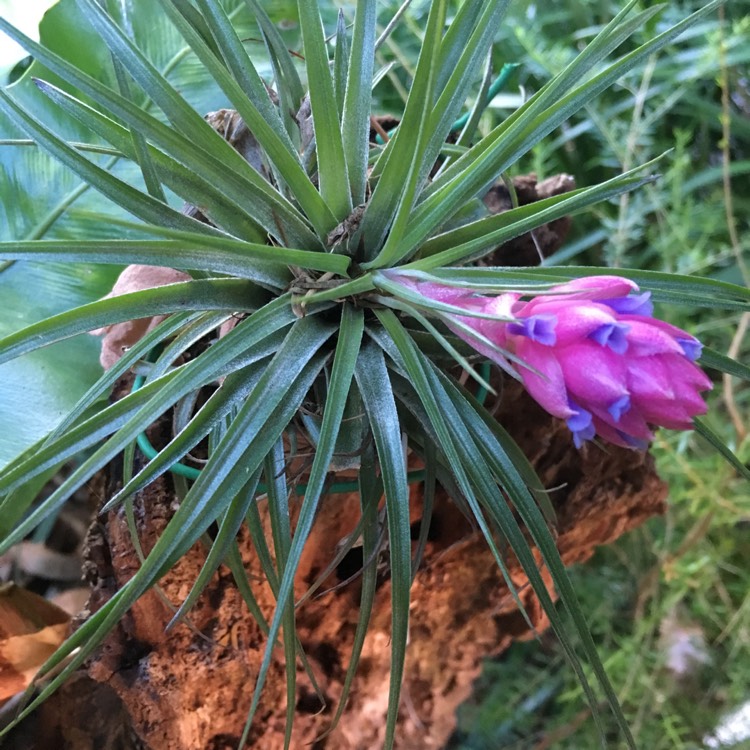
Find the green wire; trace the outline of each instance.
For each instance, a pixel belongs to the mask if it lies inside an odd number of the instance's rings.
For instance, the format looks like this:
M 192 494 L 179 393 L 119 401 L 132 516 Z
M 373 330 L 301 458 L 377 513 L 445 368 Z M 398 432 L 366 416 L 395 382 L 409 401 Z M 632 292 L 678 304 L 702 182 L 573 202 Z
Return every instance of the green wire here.
M 169 471 L 191 480 L 196 480 L 200 475 L 201 469 L 188 466 L 178 461 L 169 467 Z M 151 461 L 159 454 L 143 431 L 136 437 L 136 443 L 143 454 Z M 332 494 L 356 492 L 359 488 L 358 480 L 339 481 L 330 486 L 327 493 Z M 415 470 L 408 472 L 407 478 L 410 484 L 423 481 L 425 477 L 425 470 Z M 145 379 L 143 375 L 136 375 L 130 392 L 135 392 L 142 386 Z M 483 405 L 488 395 L 487 389 L 482 386 L 477 390 L 477 400 Z M 490 363 L 483 363 L 479 368 L 483 378 L 487 380 L 490 374 Z M 295 488 L 296 494 L 301 496 L 305 494 L 307 487 L 306 483 L 298 483 Z M 257 489 L 257 494 L 265 494 L 267 488 L 265 484 L 259 483 Z

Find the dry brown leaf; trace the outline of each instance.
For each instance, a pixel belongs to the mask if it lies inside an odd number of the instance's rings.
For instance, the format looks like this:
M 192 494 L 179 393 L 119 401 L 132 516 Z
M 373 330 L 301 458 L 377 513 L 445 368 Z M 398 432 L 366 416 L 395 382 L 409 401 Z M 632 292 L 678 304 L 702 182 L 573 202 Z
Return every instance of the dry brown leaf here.
M 63 610 L 41 597 L 11 583 L 0 587 L 0 702 L 24 690 L 30 685 L 41 666 L 63 642 L 69 633 L 70 616 Z
M 94 335 L 104 335 L 100 360 L 101 365 L 105 370 L 111 368 L 122 356 L 125 351 L 163 320 L 165 316 L 156 316 L 114 324 L 90 332 Z M 190 280 L 190 275 L 174 269 L 142 265 L 130 265 L 121 273 L 112 290 L 104 299 L 116 297 L 128 293 Z

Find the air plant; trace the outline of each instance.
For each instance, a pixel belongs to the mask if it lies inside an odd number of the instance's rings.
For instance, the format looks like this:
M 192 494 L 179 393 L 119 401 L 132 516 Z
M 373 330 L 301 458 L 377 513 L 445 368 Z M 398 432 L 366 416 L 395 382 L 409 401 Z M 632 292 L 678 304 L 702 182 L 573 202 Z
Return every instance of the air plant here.
M 132 344 L 50 434 L 1 470 L 0 487 L 6 526 L 0 552 L 6 551 L 61 507 L 68 497 L 141 437 L 158 416 L 219 384 L 174 435 L 105 505 L 110 510 L 185 461 L 196 446 L 208 445 L 206 464 L 186 472 L 192 481 L 164 532 L 135 575 L 73 634 L 41 672 L 62 668 L 24 712 L 31 710 L 87 659 L 134 602 L 155 584 L 214 523 L 219 527 L 203 574 L 177 614 L 184 616 L 220 563 L 258 493 L 265 492 L 280 529 L 278 604 L 249 714 L 252 720 L 280 630 L 294 634 L 293 583 L 301 555 L 338 459 L 346 455 L 361 485 L 384 490 L 392 597 L 391 683 L 386 745 L 393 744 L 407 639 L 412 566 L 409 521 L 409 468 L 404 450 L 428 463 L 420 476 L 429 484 L 444 476 L 469 510 L 504 572 L 503 546 L 513 549 L 595 707 L 597 703 L 570 634 L 542 579 L 531 547 L 538 547 L 596 678 L 631 748 L 634 744 L 556 548 L 539 481 L 518 448 L 454 374 L 458 366 L 487 389 L 486 364 L 498 363 L 551 413 L 568 421 L 578 443 L 594 438 L 644 448 L 655 424 L 683 430 L 705 409 L 700 394 L 710 383 L 694 363 L 701 349 L 693 337 L 651 317 L 643 297 L 630 295 L 638 281 L 657 301 L 747 309 L 748 291 L 728 283 L 653 273 L 587 268 L 514 269 L 470 266 L 509 239 L 655 180 L 653 162 L 595 185 L 490 216 L 478 199 L 531 148 L 628 71 L 718 6 L 716 1 L 639 47 L 612 58 L 635 31 L 657 15 L 657 6 L 636 13 L 630 1 L 569 65 L 496 127 L 481 135 L 477 127 L 488 98 L 474 91 L 509 2 L 502 0 L 465 0 L 447 21 L 448 0 L 432 1 L 419 57 L 400 124 L 380 142 L 371 133 L 377 11 L 376 0 L 358 0 L 350 28 L 341 16 L 332 57 L 317 2 L 297 0 L 303 47 L 293 55 L 259 2 L 160 0 L 159 5 L 227 102 L 234 129 L 206 120 L 154 64 L 127 32 L 141 2 L 112 3 L 111 12 L 94 0 L 77 0 L 80 22 L 111 51 L 111 66 L 89 73 L 0 20 L 0 29 L 24 46 L 37 62 L 20 85 L 34 84 L 91 142 L 72 144 L 10 89 L 0 90 L 0 109 L 6 119 L 126 213 L 101 213 L 102 238 L 16 239 L 0 243 L 0 260 L 40 263 L 147 265 L 185 271 L 189 280 L 112 296 L 48 318 L 0 340 L 0 363 L 84 332 L 130 320 L 166 316 Z M 291 428 L 315 448 L 292 533 L 286 496 L 293 488 L 275 467 L 292 458 Z M 49 497 L 37 502 L 16 492 L 76 456 L 79 463 Z M 265 44 L 266 81 L 236 28 L 235 16 L 249 13 Z M 132 367 L 141 375 L 136 389 L 103 409 L 92 409 Z M 136 172 L 114 172 L 86 153 L 101 150 L 138 167 Z M 699 362 L 747 377 L 746 369 L 706 349 Z M 363 558 L 372 560 L 378 540 L 365 534 Z M 295 639 L 284 638 L 286 660 L 295 662 Z M 704 423 L 699 430 L 730 456 Z M 473 97 L 470 117 L 459 120 Z

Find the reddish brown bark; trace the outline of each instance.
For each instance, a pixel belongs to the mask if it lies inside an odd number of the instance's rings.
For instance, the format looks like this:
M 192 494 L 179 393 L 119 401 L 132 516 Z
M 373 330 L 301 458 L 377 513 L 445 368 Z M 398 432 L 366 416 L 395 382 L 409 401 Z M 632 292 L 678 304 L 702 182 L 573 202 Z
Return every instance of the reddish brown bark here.
M 237 592 L 230 573 L 222 567 L 189 617 L 192 628 L 183 623 L 165 635 L 171 613 L 154 591 L 139 602 L 90 665 L 89 675 L 112 688 L 121 699 L 139 738 L 151 750 L 203 750 L 235 747 L 243 726 L 265 642 Z M 498 571 L 486 544 L 443 492 L 438 498 L 425 560 L 413 587 L 409 644 L 397 748 L 441 748 L 454 728 L 454 710 L 468 695 L 483 658 L 531 635 Z M 564 486 L 551 494 L 559 519 L 559 548 L 566 565 L 587 560 L 597 545 L 606 544 L 664 509 L 665 487 L 655 474 L 650 456 L 614 448 L 604 450 L 591 446 L 580 452 L 573 449 L 565 426 L 550 418 L 512 385 L 502 396 L 500 418 L 532 459 L 546 487 Z M 359 587 L 356 582 L 306 603 L 298 611 L 298 633 L 327 701 L 323 711 L 300 666 L 293 748 L 314 747 L 329 750 L 376 748 L 382 743 L 389 679 L 390 586 L 386 575 L 378 589 L 372 622 L 355 687 L 339 727 L 322 740 L 339 697 L 358 615 Z M 92 571 L 98 579 L 91 605 L 96 608 L 136 571 L 139 565 L 122 514 L 111 513 L 92 541 Z M 333 556 L 337 544 L 356 525 L 359 505 L 356 496 L 338 495 L 326 499 L 301 562 L 296 593 L 301 595 Z M 251 734 L 250 747 L 274 750 L 283 746 L 286 699 L 282 649 L 276 649 L 268 683 Z M 149 550 L 172 514 L 174 499 L 165 481 L 137 498 L 137 515 L 142 544 Z M 197 545 L 162 582 L 163 591 L 174 605 L 184 600 L 206 555 Z M 260 566 L 246 534 L 240 538 L 244 561 L 260 603 L 269 615 L 274 601 L 260 575 Z M 511 561 L 510 570 L 529 614 L 538 631 L 549 624 L 520 569 Z M 417 522 L 421 513 L 420 487 L 413 487 L 411 517 Z M 334 574 L 328 585 L 339 583 Z

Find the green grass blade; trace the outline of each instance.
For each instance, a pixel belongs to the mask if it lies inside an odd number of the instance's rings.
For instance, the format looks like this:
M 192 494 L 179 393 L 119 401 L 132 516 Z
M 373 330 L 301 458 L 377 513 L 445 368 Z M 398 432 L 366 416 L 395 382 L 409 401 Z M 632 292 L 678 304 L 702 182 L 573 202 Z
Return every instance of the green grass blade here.
M 480 376 L 470 362 L 463 356 L 457 350 L 443 334 L 423 315 L 415 308 L 407 304 L 402 303 L 394 299 L 386 299 L 381 302 L 388 307 L 406 313 L 420 323 L 434 339 L 458 365 L 474 379 L 480 387 L 484 388 L 489 392 L 494 393 L 492 386 Z
M 434 443 L 426 442 L 424 453 L 425 475 L 423 485 L 423 495 L 422 499 L 423 505 L 417 542 L 412 561 L 412 584 L 416 578 L 420 568 L 429 538 L 431 528 L 437 484 L 437 453 Z
M 175 132 L 179 133 L 197 148 L 204 150 L 230 170 L 247 175 L 251 169 L 243 157 L 202 118 L 176 91 L 161 73 L 154 68 L 142 56 L 138 57 L 136 49 L 133 65 L 125 64 L 125 68 L 137 82 L 146 81 L 146 87 L 158 95 L 154 100 L 168 116 Z M 0 29 L 36 59 L 69 83 L 73 85 L 99 103 L 114 109 L 112 104 L 118 102 L 124 106 L 131 103 L 60 56 L 30 39 L 0 16 Z
M 560 576 L 561 567 L 554 542 L 543 520 L 540 528 L 537 522 L 541 515 L 522 480 L 513 467 L 492 457 L 499 448 L 483 439 L 474 441 L 457 409 L 468 404 L 460 398 L 456 404 L 449 400 L 439 381 L 450 386 L 450 381 L 412 345 L 391 313 L 383 312 L 378 316 L 394 336 L 393 342 L 399 345 L 399 360 L 403 354 L 402 364 L 421 388 L 420 399 L 439 437 L 440 445 L 448 451 L 451 470 L 456 476 L 480 526 L 485 522 L 473 496 L 473 487 L 479 488 L 481 500 L 509 541 L 551 621 L 591 703 L 595 718 L 599 724 L 594 696 L 538 569 L 534 556 L 510 509 L 493 481 L 486 478 L 487 466 L 494 465 L 503 484 L 515 507 L 533 505 L 527 517 L 536 525 L 531 529 L 536 544 L 545 555 L 545 559 L 554 576 Z M 595 649 L 590 653 L 585 638 L 588 632 L 582 634 L 588 655 L 617 716 L 620 709 L 598 659 Z M 523 608 L 510 578 L 500 557 L 496 554 L 496 559 L 522 613 Z M 495 553 L 492 536 L 486 532 L 485 537 Z M 471 474 L 472 484 L 468 484 L 463 467 Z M 623 718 L 621 725 L 625 734 L 630 737 Z M 566 602 L 566 606 L 574 610 L 576 604 L 574 598 L 572 605 Z M 576 628 L 581 629 L 581 621 L 576 619 Z M 486 456 L 488 444 L 492 455 Z M 476 453 L 479 449 L 484 454 L 484 458 Z M 455 448 L 452 440 L 455 433 L 456 439 Z M 570 597 L 569 586 L 565 594 Z M 547 543 L 551 543 L 553 552 Z
M 435 444 L 445 455 L 451 470 L 471 511 L 491 550 L 519 609 L 533 631 L 533 626 L 527 615 L 511 578 L 494 541 L 492 533 L 484 518 L 480 505 L 483 492 L 484 498 L 500 494 L 497 486 L 466 435 L 456 430 L 457 423 L 448 416 L 452 408 L 443 395 L 431 385 L 429 371 L 426 367 L 426 358 L 416 347 L 406 331 L 391 311 L 379 311 L 378 315 L 399 354 L 394 360 L 402 366 L 412 384 L 431 427 L 434 432 Z
M 52 512 L 97 471 L 128 445 L 160 415 L 182 398 L 221 376 L 226 375 L 266 355 L 264 351 L 258 351 L 257 343 L 294 320 L 293 313 L 283 306 L 272 303 L 257 314 L 252 327 L 238 326 L 217 342 L 201 356 L 131 394 L 100 414 L 44 448 L 37 457 L 0 476 L 0 492 L 10 490 L 39 473 L 45 466 L 60 463 L 60 456 L 76 448 L 76 441 L 89 442 L 105 417 L 118 417 L 115 426 L 118 432 L 78 466 L 64 482 L 20 524 L 3 539 L 3 546 L 11 546 Z M 275 402 L 275 393 L 273 398 L 263 397 L 262 409 Z M 306 328 L 315 327 L 314 316 L 309 314 Z M 113 430 L 105 420 L 103 429 L 104 435 Z M 207 474 L 210 462 L 201 473 L 197 483 Z M 317 340 L 314 336 L 310 336 L 311 344 Z M 134 414 L 132 405 L 138 405 Z M 123 416 L 128 420 L 122 425 Z M 293 365 L 289 372 L 296 371 Z
M 40 442 L 34 451 L 27 451 L 5 467 L 0 478 L 0 540 L 7 540 L 21 525 L 20 540 L 43 520 L 53 514 L 65 500 L 62 494 L 44 500 L 35 510 L 37 517 L 29 522 L 27 512 L 37 493 L 27 495 L 23 490 L 32 485 L 35 479 L 54 469 L 66 460 L 76 457 L 125 424 L 129 418 L 152 396 L 153 392 L 144 392 L 127 401 L 120 401 L 71 429 L 60 438 Z M 171 380 L 171 375 L 160 384 Z M 25 525 L 20 524 L 22 518 Z
M 636 3 L 635 0 L 630 0 L 625 6 L 575 58 L 565 69 L 546 84 L 528 101 L 508 117 L 470 151 L 463 164 L 457 163 L 451 168 L 446 170 L 425 192 L 426 197 L 439 189 L 449 181 L 458 175 L 472 158 L 480 155 L 487 149 L 492 147 L 500 136 L 507 138 L 507 132 L 511 132 L 518 121 L 539 119 L 546 108 L 551 106 L 558 100 L 573 86 L 579 83 L 592 68 L 615 49 L 664 6 L 656 6 L 638 14 L 632 19 L 626 20 Z
M 262 632 L 267 634 L 268 630 L 268 623 L 258 603 L 249 581 L 248 577 L 237 541 L 235 539 L 231 542 L 225 563 L 232 573 L 235 582 L 252 618 L 258 625 Z
M 201 212 L 212 222 L 228 232 L 260 242 L 264 241 L 265 233 L 258 223 L 265 225 L 266 232 L 277 231 L 273 211 L 290 215 L 290 235 L 294 235 L 295 223 L 305 232 L 307 228 L 301 216 L 294 217 L 294 213 L 275 192 L 258 177 L 254 175 L 255 184 L 247 180 L 237 178 L 216 165 L 206 164 L 206 174 L 200 171 L 202 159 L 192 144 L 170 132 L 167 140 L 179 143 L 180 153 L 189 155 L 182 159 L 188 166 L 153 147 L 144 146 L 151 165 L 158 170 L 158 178 L 189 203 L 200 206 Z M 36 86 L 64 111 L 114 145 L 128 158 L 138 162 L 139 155 L 133 146 L 129 131 L 109 118 L 63 91 L 43 80 L 35 79 Z M 138 107 L 129 110 L 135 117 L 125 117 L 134 125 L 139 121 L 144 132 L 149 132 L 149 122 L 155 122 Z M 237 189 L 243 189 L 239 199 L 230 196 Z M 246 196 L 249 192 L 256 199 L 250 204 Z M 157 124 L 156 130 L 164 134 L 164 125 Z M 259 204 L 267 210 L 259 210 Z M 212 178 L 222 182 L 212 182 Z
M 705 419 L 695 417 L 694 422 L 695 431 L 711 445 L 727 462 L 738 474 L 748 480 L 750 480 L 750 468 L 741 461 L 730 449 L 722 439 L 718 433 L 709 426 Z
M 68 141 L 68 145 L 80 151 L 119 157 L 125 156 L 119 150 L 106 146 L 97 144 Z M 0 146 L 5 146 L 38 147 L 38 144 L 33 139 L 0 139 Z
M 82 12 L 132 78 L 165 113 L 175 129 L 193 143 L 199 144 L 226 163 L 229 168 L 237 165 L 239 154 L 222 138 L 210 126 L 182 97 L 99 5 L 95 0 L 76 0 Z M 66 77 L 73 66 L 62 66 L 56 56 L 46 54 L 41 60 L 53 70 Z
M 303 220 L 300 214 L 261 177 L 236 150 L 183 101 L 159 73 L 152 71 L 164 89 L 164 94 L 173 104 L 169 109 L 174 127 L 169 127 L 52 52 L 26 37 L 0 18 L 0 28 L 43 63 L 133 127 L 143 131 L 146 136 L 186 166 L 217 185 L 232 185 L 227 189 L 236 196 L 251 195 L 262 206 L 270 201 L 265 228 L 280 240 L 284 241 L 275 222 L 283 221 L 289 228 L 289 237 L 299 244 L 314 247 L 319 241 Z M 191 128 L 182 120 L 178 111 L 187 111 L 186 117 L 197 124 Z M 274 220 L 273 211 L 278 215 Z M 155 100 L 164 103 L 162 98 Z
M 35 262 L 48 262 L 94 263 L 122 265 L 134 263 L 193 271 L 201 270 L 249 280 L 268 288 L 280 291 L 287 287 L 291 277 L 286 269 L 264 260 L 253 260 L 254 252 L 241 249 L 225 249 L 209 252 L 184 242 L 175 241 L 133 240 L 82 241 L 66 240 L 40 240 L 40 241 L 0 243 L 0 259 L 9 261 L 28 260 Z M 272 249 L 268 246 L 258 246 L 264 255 Z M 310 253 L 315 256 L 324 254 Z
M 140 168 L 148 193 L 161 202 L 167 203 L 165 195 L 149 155 L 145 138 L 137 129 L 131 128 L 130 133 L 134 150 L 137 156 L 136 160 Z M 112 60 L 118 87 L 122 96 L 126 99 L 133 101 L 129 79 L 124 69 L 114 55 Z M 130 8 L 122 4 L 119 9 L 122 24 L 131 27 Z M 110 15 L 114 16 L 117 11 L 114 0 L 107 0 L 107 7 Z
M 491 7 L 502 3 L 504 1 L 491 0 L 487 3 L 483 0 L 470 0 L 459 5 L 442 39 L 437 81 L 437 89 L 441 91 L 446 88 L 451 77 L 459 65 L 459 61 L 464 54 L 478 25 L 480 15 Z
M 111 393 L 115 383 L 139 361 L 147 356 L 153 349 L 180 329 L 202 315 L 194 313 L 177 313 L 167 317 L 124 352 L 122 357 L 110 368 L 106 370 L 100 379 L 86 392 L 62 421 L 44 440 L 45 443 L 65 432 L 78 423 L 97 401 L 105 399 Z M 228 314 L 222 317 L 222 321 L 227 318 Z M 7 464 L 5 469 L 10 468 Z
M 325 355 L 320 348 L 333 333 L 332 327 L 321 321 L 318 316 L 310 316 L 296 322 L 261 377 L 251 395 L 229 425 L 183 502 L 219 493 L 236 494 L 250 475 L 261 465 L 265 456 L 287 427 L 324 363 Z M 191 529 L 201 525 L 203 520 L 197 515 L 190 522 Z
M 137 129 L 131 128 L 130 132 L 133 149 L 136 155 L 136 160 L 140 168 L 148 193 L 163 203 L 167 203 L 165 195 L 153 164 L 150 158 L 145 138 Z M 116 57 L 112 56 L 112 60 L 118 87 L 122 96 L 128 100 L 133 101 L 128 76 Z M 125 24 L 129 21 L 127 6 L 121 4 L 120 8 Z M 107 4 L 110 14 L 114 14 L 113 8 L 114 4 L 113 0 L 108 0 Z

